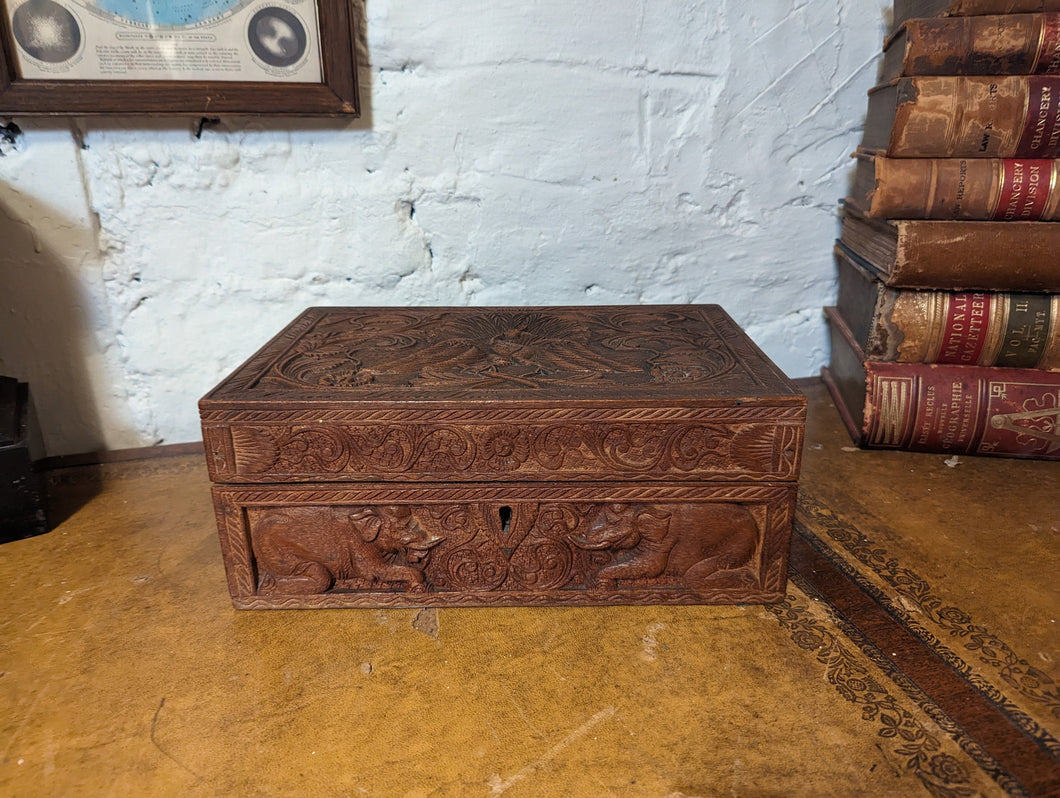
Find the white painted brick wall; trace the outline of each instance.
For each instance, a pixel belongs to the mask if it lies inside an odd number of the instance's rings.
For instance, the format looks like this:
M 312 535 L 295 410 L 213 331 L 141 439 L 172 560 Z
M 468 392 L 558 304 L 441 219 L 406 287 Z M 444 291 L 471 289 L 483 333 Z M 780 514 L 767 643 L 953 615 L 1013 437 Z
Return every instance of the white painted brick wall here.
M 885 0 L 638 0 L 624 4 L 594 0 L 464 0 L 368 0 L 362 93 L 366 116 L 357 122 L 226 119 L 195 137 L 196 120 L 15 119 L 23 134 L 0 148 L 0 372 L 31 381 L 50 454 L 198 440 L 196 400 L 305 306 L 316 304 L 504 304 L 710 302 L 722 304 L 791 377 L 815 374 L 828 355 L 820 308 L 834 297 L 831 243 L 837 233 L 836 200 L 845 193 L 885 24 Z

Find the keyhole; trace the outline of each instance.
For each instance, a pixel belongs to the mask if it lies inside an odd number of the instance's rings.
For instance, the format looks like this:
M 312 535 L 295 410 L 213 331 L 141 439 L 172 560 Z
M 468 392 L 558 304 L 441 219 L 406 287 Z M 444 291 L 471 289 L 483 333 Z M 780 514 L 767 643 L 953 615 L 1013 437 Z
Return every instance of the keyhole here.
M 511 508 L 507 506 L 502 506 L 499 510 L 499 514 L 502 532 L 506 534 L 510 531 L 512 512 Z

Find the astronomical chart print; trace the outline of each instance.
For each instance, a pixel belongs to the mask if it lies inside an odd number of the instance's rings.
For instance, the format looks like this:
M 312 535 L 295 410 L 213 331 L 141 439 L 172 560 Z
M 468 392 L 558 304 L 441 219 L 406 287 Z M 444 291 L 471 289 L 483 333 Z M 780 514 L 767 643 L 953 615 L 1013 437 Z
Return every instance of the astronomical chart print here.
M 320 83 L 322 79 L 316 0 L 0 0 L 9 20 L 22 79 L 111 80 L 246 81 Z

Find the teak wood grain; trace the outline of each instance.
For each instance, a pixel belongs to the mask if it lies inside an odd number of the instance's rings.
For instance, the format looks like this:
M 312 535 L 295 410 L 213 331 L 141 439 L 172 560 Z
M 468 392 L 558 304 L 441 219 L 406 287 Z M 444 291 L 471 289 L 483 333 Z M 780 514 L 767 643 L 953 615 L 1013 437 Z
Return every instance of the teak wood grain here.
M 805 398 L 719 307 L 711 306 L 480 308 L 313 308 L 304 313 L 199 402 L 230 593 L 239 607 L 272 607 L 746 602 L 772 600 L 782 594 L 805 415 Z

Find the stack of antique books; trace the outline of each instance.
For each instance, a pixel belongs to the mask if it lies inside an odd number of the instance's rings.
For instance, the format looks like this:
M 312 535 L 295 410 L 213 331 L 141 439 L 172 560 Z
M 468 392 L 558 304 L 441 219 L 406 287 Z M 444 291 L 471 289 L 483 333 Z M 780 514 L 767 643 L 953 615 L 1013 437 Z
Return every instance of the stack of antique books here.
M 988 454 L 1060 460 L 1060 159 L 1060 0 L 894 0 L 894 32 L 885 40 L 878 85 L 869 92 L 867 117 L 850 193 L 843 202 L 840 240 L 835 245 L 839 284 L 837 304 L 825 310 L 831 331 L 832 356 L 823 376 L 855 440 L 863 446 L 960 454 Z

